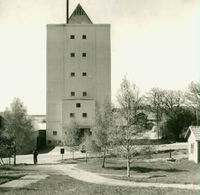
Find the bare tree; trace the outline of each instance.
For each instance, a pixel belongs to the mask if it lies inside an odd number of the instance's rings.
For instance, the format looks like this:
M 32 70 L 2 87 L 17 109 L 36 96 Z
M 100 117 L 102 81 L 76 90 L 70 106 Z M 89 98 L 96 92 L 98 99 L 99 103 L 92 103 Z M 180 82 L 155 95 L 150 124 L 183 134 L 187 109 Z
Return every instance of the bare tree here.
M 112 127 L 113 119 L 112 114 L 112 110 L 110 102 L 106 100 L 104 104 L 103 108 L 101 111 L 97 110 L 96 115 L 96 121 L 95 125 L 92 129 L 92 136 L 96 144 L 100 149 L 103 153 L 103 161 L 102 168 L 105 168 L 105 164 L 106 156 L 108 148 L 110 145 L 110 141 L 109 136 L 110 130 Z
M 141 129 L 137 124 L 137 115 L 140 111 L 142 103 L 142 99 L 140 95 L 139 90 L 136 86 L 135 84 L 131 84 L 125 77 L 121 83 L 121 87 L 117 98 L 120 108 L 119 106 L 119 112 L 116 116 L 115 123 L 116 123 L 116 127 L 111 130 L 114 130 L 110 134 L 111 137 L 114 144 L 115 145 L 121 146 L 123 150 L 121 151 L 125 154 L 127 161 L 127 176 L 130 177 L 130 164 L 132 156 L 134 153 L 134 138 L 138 132 L 142 130 Z
M 134 84 L 132 84 L 124 77 L 120 87 L 119 94 L 118 92 L 117 98 L 118 104 L 119 102 L 120 110 L 121 114 L 126 121 L 128 125 L 134 124 L 138 121 L 136 121 L 136 117 L 140 112 L 142 104 L 142 98 L 140 95 L 140 93 L 138 87 Z
M 187 105 L 194 110 L 195 116 L 196 114 L 196 119 L 197 125 L 199 125 L 199 121 L 200 105 L 200 82 L 191 82 L 188 87 L 188 89 L 185 95 L 187 101 Z
M 156 117 L 156 121 L 157 127 L 162 118 L 162 116 L 164 112 L 164 91 L 158 88 L 154 88 L 152 89 L 151 89 L 149 93 L 146 95 L 145 100 L 146 98 L 146 103 L 150 109 L 150 111 L 154 113 Z
M 161 89 L 158 88 L 154 88 L 150 90 L 151 91 L 147 93 L 145 97 L 146 103 L 146 104 L 150 110 L 151 112 L 155 114 L 156 122 L 158 139 L 160 135 L 159 123 L 161 122 L 163 116 L 164 110 L 164 91 Z
M 73 120 L 68 126 L 64 127 L 64 132 L 65 138 L 64 136 L 65 145 L 70 147 L 70 148 L 72 152 L 72 157 L 74 161 L 74 155 L 75 149 L 80 143 L 80 137 L 78 125 L 76 122 L 76 121 Z
M 110 134 L 111 139 L 112 137 L 112 142 L 113 146 L 118 148 L 119 154 L 126 158 L 127 166 L 127 177 L 130 177 L 130 166 L 132 157 L 134 156 L 137 151 L 136 150 L 134 140 L 136 135 L 140 132 L 141 132 L 141 127 L 137 125 L 127 125 L 123 126 L 123 122 L 122 120 L 120 125 L 119 123 L 120 118 L 118 121 L 118 125 L 113 128 L 113 130 Z
M 178 91 L 174 90 L 164 90 L 164 103 L 165 111 L 166 115 L 170 115 L 172 112 L 175 113 L 176 113 L 177 110 L 183 105 L 185 101 L 183 92 L 179 90 Z

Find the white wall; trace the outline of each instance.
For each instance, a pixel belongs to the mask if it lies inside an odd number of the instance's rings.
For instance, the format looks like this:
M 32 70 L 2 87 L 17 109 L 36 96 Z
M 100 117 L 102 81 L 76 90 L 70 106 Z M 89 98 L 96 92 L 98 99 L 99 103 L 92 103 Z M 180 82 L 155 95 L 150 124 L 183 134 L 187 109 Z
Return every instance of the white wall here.
M 197 142 L 193 133 L 191 131 L 191 133 L 188 139 L 188 160 L 193 161 L 197 163 L 198 159 L 196 158 L 198 158 L 197 154 L 198 156 L 197 146 L 198 148 Z M 192 154 L 191 147 L 192 143 L 194 146 L 193 152 Z
M 61 140 L 62 138 L 62 108 L 63 86 L 63 69 L 64 47 L 64 25 L 47 25 L 47 142 L 48 144 L 48 140 Z M 57 136 L 53 136 L 53 131 L 57 131 Z
M 79 125 L 80 129 L 81 128 L 87 127 L 87 128 L 92 126 L 93 124 L 94 126 L 95 114 L 95 101 L 93 100 L 66 100 L 64 101 L 63 102 L 63 127 L 64 127 L 71 123 L 69 122 L 72 120 L 76 121 Z M 82 113 L 87 113 L 87 117 L 85 118 L 82 117 Z M 70 113 L 74 113 L 76 115 L 72 118 L 70 118 Z M 81 105 L 81 107 L 79 108 L 76 107 L 76 103 L 80 103 Z
M 47 25 L 47 140 L 53 140 L 57 141 L 62 140 L 62 128 L 70 123 L 69 113 L 75 113 L 75 118 L 79 125 L 84 127 L 85 126 L 90 127 L 94 124 L 95 118 L 95 106 L 102 107 L 106 98 L 111 101 L 111 60 L 110 29 L 110 25 L 104 24 L 92 25 L 94 24 L 85 24 L 77 25 L 79 24 L 58 25 Z M 80 102 L 82 106 L 80 109 L 75 108 L 76 102 Z M 82 113 L 87 113 L 88 117 L 83 119 Z M 73 90 L 77 94 L 73 97 L 70 95 Z M 76 57 L 72 58 L 69 54 L 74 52 Z M 75 77 L 71 77 L 70 72 L 75 72 Z M 84 98 L 82 94 L 85 91 L 88 95 Z M 75 35 L 75 39 L 70 39 L 70 35 Z M 87 73 L 86 77 L 81 76 L 83 72 Z M 86 40 L 82 39 L 82 35 L 86 35 Z M 82 57 L 82 53 L 86 53 L 87 57 Z M 57 136 L 53 135 L 53 131 L 57 131 Z

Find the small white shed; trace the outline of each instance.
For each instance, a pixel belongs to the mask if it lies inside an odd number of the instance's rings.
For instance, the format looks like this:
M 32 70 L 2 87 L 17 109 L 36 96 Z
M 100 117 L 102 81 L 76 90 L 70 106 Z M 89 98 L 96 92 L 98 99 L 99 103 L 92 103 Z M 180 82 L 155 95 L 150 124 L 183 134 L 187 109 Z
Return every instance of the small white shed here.
M 197 163 L 199 163 L 200 161 L 200 126 L 190 126 L 187 131 L 185 137 L 188 141 L 188 159 L 189 161 L 193 161 Z

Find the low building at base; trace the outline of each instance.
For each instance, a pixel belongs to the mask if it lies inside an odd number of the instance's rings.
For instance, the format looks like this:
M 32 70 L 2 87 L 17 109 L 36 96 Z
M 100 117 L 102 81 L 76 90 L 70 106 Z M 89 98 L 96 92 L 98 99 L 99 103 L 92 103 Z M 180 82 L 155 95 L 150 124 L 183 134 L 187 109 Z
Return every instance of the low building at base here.
M 36 142 L 36 146 L 34 146 L 38 149 L 42 149 L 46 148 L 46 115 L 32 115 L 30 116 L 31 118 L 34 129 L 34 135 Z
M 190 161 L 194 161 L 195 163 L 199 163 L 200 161 L 200 126 L 190 126 L 187 131 L 185 137 L 188 141 L 188 160 Z

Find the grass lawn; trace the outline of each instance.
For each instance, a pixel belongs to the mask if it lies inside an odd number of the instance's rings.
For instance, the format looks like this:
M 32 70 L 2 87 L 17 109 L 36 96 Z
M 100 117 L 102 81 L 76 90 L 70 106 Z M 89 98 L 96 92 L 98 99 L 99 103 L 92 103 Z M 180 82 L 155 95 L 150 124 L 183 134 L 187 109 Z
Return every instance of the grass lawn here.
M 148 158 L 146 159 L 151 158 L 170 158 L 170 155 L 169 150 L 164 150 L 166 151 L 162 151 L 149 155 L 150 156 L 146 155 L 139 155 L 134 157 L 134 159 L 144 159 Z M 187 153 L 187 150 L 183 149 L 179 149 L 179 150 L 172 151 L 171 153 L 171 157 L 176 158 L 177 155 L 187 155 L 188 151 Z
M 10 166 L 0 166 L 0 184 L 2 184 L 12 180 L 17 179 L 24 176 L 25 175 L 26 175 L 27 170 L 19 168 L 17 165 L 16 167 Z
M 53 175 L 51 175 L 51 176 L 44 180 L 39 181 L 38 183 L 32 184 L 24 188 L 18 189 L 1 189 L 0 187 L 0 194 L 7 195 L 55 195 L 53 194 L 62 195 L 140 195 L 167 195 L 165 194 L 174 195 L 199 195 L 199 191 L 185 190 L 174 189 L 156 188 L 139 188 L 123 187 L 111 186 L 91 184 L 76 180 L 67 176 Z
M 150 182 L 171 183 L 194 184 L 200 184 L 200 166 L 192 162 L 190 162 L 186 159 L 182 159 L 175 162 L 162 161 L 152 162 L 133 161 L 131 164 L 131 176 L 130 180 L 141 182 Z M 77 164 L 78 168 L 93 172 L 105 174 L 112 174 L 111 176 L 107 175 L 107 177 L 111 177 L 117 179 L 123 179 L 127 180 L 126 173 L 126 162 L 124 159 L 110 158 L 106 158 L 106 168 L 101 169 L 102 159 L 90 159 L 87 163 L 83 162 Z

